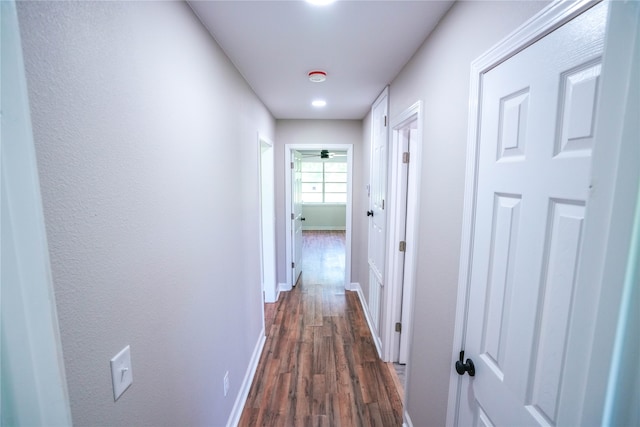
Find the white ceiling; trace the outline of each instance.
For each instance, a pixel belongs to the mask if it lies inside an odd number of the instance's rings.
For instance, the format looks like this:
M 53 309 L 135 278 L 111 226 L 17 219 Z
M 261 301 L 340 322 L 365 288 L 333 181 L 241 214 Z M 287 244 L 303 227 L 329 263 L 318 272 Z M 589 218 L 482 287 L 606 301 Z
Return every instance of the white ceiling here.
M 403 0 L 388 1 L 340 0 L 327 6 L 315 6 L 302 1 L 263 0 L 257 1 L 205 1 L 189 0 L 189 4 L 260 98 L 277 119 L 362 119 L 379 93 L 390 83 L 419 47 L 452 4 L 453 0 L 440 1 L 424 0 L 411 1 Z M 325 83 L 313 83 L 308 80 L 307 72 L 320 68 L 329 74 Z M 311 100 L 321 97 L 327 101 L 327 107 L 318 109 L 311 106 Z

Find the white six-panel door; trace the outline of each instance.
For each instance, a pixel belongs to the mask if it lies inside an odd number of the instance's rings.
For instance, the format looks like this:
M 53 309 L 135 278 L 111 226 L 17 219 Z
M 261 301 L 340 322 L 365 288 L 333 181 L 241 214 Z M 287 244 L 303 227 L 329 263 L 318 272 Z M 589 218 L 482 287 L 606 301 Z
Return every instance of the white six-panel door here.
M 607 5 L 599 4 L 485 74 L 482 80 L 476 198 L 465 356 L 473 359 L 477 375 L 463 384 L 458 425 L 514 426 L 537 425 L 576 425 L 575 391 L 570 387 L 566 346 L 570 334 L 585 333 L 572 320 L 572 303 L 581 289 L 575 275 L 580 258 L 583 227 L 590 189 L 590 167 Z
M 292 205 L 291 210 L 292 214 L 291 218 L 292 224 L 292 263 L 291 267 L 292 275 L 292 285 L 294 287 L 301 273 L 302 261 L 302 223 L 303 219 L 302 212 L 302 186 L 301 182 L 302 178 L 301 166 L 302 162 L 302 154 L 298 151 L 292 150 L 292 165 L 291 172 L 292 194 L 291 201 Z
M 386 218 L 385 209 L 387 165 L 388 127 L 387 119 L 388 101 L 388 93 L 386 88 L 373 105 L 372 112 L 371 156 L 370 175 L 369 226 L 368 258 L 369 272 L 369 309 L 377 336 L 376 338 L 379 342 L 380 330 L 379 326 L 380 318 L 380 308 L 385 269 Z

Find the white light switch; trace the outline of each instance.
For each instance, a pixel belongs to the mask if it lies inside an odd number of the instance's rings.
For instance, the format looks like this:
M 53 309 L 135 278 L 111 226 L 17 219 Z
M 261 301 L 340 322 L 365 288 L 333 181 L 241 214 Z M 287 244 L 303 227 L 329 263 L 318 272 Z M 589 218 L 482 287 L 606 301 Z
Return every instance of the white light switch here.
M 131 365 L 130 346 L 127 346 L 110 360 L 114 398 L 115 402 L 121 395 L 132 383 L 132 372 Z

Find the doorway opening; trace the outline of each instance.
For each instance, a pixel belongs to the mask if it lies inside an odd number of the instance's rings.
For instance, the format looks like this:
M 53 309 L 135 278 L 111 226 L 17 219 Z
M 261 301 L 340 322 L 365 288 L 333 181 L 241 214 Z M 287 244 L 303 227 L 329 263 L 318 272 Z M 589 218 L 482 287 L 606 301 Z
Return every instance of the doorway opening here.
M 301 180 L 300 178 L 302 209 L 302 240 L 301 269 L 304 273 L 305 282 L 328 285 L 340 285 L 344 290 L 345 265 L 346 215 L 347 193 L 347 152 L 343 151 L 322 149 L 324 150 L 299 150 L 301 157 Z
M 388 284 L 385 297 L 387 302 L 383 330 L 384 359 L 393 362 L 404 389 L 405 368 L 408 363 L 409 341 L 412 327 L 411 323 L 417 261 L 419 190 L 421 159 L 422 123 L 422 104 L 418 101 L 391 122 L 392 139 L 390 148 L 389 179 L 389 228 L 388 237 L 392 250 L 388 252 L 386 281 Z
M 287 266 L 291 270 L 287 277 L 287 286 L 290 290 L 303 273 L 304 265 L 314 265 L 307 274 L 320 275 L 331 275 L 325 279 L 340 285 L 344 289 L 350 289 L 351 251 L 351 216 L 352 194 L 351 184 L 352 164 L 352 144 L 287 144 L 285 148 L 286 216 L 287 220 L 286 237 Z M 324 241 L 330 248 L 322 248 Z M 343 264 L 343 269 L 338 268 Z

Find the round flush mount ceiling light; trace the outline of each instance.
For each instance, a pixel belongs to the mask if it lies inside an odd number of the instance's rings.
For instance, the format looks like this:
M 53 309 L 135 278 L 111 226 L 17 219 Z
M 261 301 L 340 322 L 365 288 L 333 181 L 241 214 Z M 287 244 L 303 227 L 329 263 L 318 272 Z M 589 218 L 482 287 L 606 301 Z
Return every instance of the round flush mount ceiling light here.
M 325 100 L 318 99 L 313 101 L 312 102 L 312 106 L 319 108 L 324 107 L 325 107 L 327 103 L 326 102 Z
M 308 73 L 308 77 L 311 82 L 318 83 L 323 82 L 325 81 L 327 77 L 327 73 L 325 71 L 317 70 L 313 70 Z

